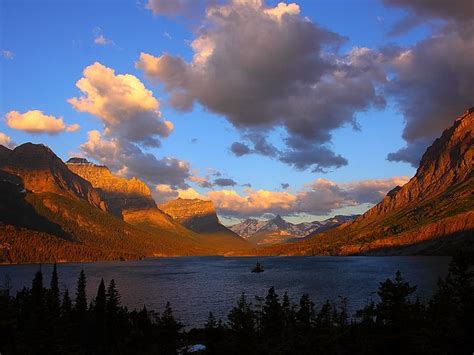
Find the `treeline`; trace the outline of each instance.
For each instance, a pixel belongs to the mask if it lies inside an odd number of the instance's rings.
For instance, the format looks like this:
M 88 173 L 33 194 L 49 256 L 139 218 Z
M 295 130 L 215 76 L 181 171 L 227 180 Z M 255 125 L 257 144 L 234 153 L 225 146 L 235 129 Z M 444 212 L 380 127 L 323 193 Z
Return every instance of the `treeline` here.
M 398 271 L 394 278 L 381 283 L 377 292 L 378 302 L 372 301 L 351 316 L 347 309 L 347 299 L 341 298 L 336 302 L 325 302 L 317 307 L 307 295 L 303 295 L 297 304 L 293 304 L 285 293 L 281 298 L 272 287 L 264 298 L 257 298 L 253 304 L 243 294 L 224 322 L 211 314 L 203 327 L 187 331 L 175 317 L 169 303 L 161 314 L 145 309 L 130 311 L 120 303 L 120 295 L 113 279 L 107 285 L 101 280 L 95 297 L 88 301 L 86 294 L 87 275 L 81 270 L 75 290 L 71 295 L 67 289 L 60 293 L 57 270 L 55 265 L 49 284 L 49 288 L 45 287 L 41 271 L 36 272 L 31 288 L 25 288 L 12 296 L 8 279 L 0 292 L 0 354 L 185 354 L 200 348 L 191 345 L 202 344 L 200 352 L 206 354 L 427 354 L 472 354 L 474 349 L 474 276 L 472 256 L 461 255 L 453 258 L 447 277 L 439 282 L 438 290 L 427 303 L 413 297 L 416 288 L 404 280 Z

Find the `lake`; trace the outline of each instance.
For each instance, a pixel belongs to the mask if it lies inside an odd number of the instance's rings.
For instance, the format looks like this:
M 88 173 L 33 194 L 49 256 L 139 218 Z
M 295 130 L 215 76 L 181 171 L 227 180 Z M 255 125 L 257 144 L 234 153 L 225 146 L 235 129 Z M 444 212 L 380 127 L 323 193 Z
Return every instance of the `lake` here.
M 70 294 L 74 296 L 75 284 L 80 270 L 84 268 L 88 281 L 88 298 L 95 296 L 98 285 L 102 276 L 106 282 L 114 278 L 122 297 L 122 302 L 130 308 L 145 307 L 161 312 L 169 300 L 177 317 L 188 326 L 199 326 L 204 323 L 210 310 L 223 320 L 243 291 L 254 304 L 256 296 L 265 296 L 269 287 L 273 286 L 280 295 L 287 291 L 292 300 L 297 301 L 303 293 L 308 293 L 317 306 L 327 299 L 336 301 L 340 295 L 348 298 L 348 305 L 351 312 L 364 306 L 371 297 L 376 300 L 377 296 L 372 293 L 377 289 L 381 281 L 393 276 L 397 270 L 401 271 L 403 277 L 411 283 L 418 286 L 417 295 L 422 299 L 429 298 L 436 289 L 438 277 L 445 277 L 451 257 L 405 257 L 241 257 L 237 258 L 217 257 L 193 257 L 148 259 L 140 261 L 82 263 L 70 263 L 57 265 L 61 287 L 70 289 Z M 13 290 L 18 290 L 25 286 L 30 287 L 32 278 L 40 266 L 30 265 L 8 265 L 0 266 L 0 284 L 8 274 L 11 279 Z M 49 286 L 50 275 L 53 265 L 41 265 L 44 273 L 45 284 Z M 249 272 L 258 260 L 264 265 L 265 272 L 258 274 Z

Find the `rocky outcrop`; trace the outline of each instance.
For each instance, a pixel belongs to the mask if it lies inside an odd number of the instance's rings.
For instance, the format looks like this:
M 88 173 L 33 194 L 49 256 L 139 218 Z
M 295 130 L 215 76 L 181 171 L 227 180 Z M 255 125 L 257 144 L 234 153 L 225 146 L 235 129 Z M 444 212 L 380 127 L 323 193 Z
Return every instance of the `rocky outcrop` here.
M 151 192 L 147 185 L 143 182 L 135 177 L 127 179 L 113 175 L 109 169 L 105 166 L 93 164 L 83 158 L 72 158 L 67 161 L 68 168 L 75 173 L 91 183 L 93 187 L 97 189 L 101 197 L 107 204 L 110 212 L 117 216 L 122 217 L 124 211 L 129 210 L 137 210 L 155 208 L 156 205 L 152 197 Z
M 452 127 L 444 131 L 441 137 L 435 140 L 422 157 L 420 164 L 415 176 L 406 184 L 402 187 L 398 187 L 389 192 L 383 201 L 365 213 L 358 221 L 359 223 L 368 222 L 373 218 L 381 218 L 401 208 L 405 208 L 436 197 L 452 186 L 462 183 L 473 176 L 472 168 L 474 152 L 473 144 L 474 140 L 474 110 L 468 110 L 455 121 Z
M 216 211 L 212 202 L 198 199 L 185 199 L 178 198 L 178 199 L 169 201 L 157 207 L 163 211 L 179 223 L 196 232 L 206 232 L 213 231 L 221 225 L 217 216 Z
M 25 189 L 33 193 L 38 193 L 49 192 L 85 200 L 93 206 L 106 210 L 106 203 L 100 198 L 99 194 L 92 186 L 89 182 L 69 170 L 67 166 L 47 146 L 40 144 L 25 143 L 8 152 L 7 150 L 2 149 L 0 164 L 0 169 L 5 173 L 18 177 L 22 182 Z
M 157 206 L 157 207 L 171 217 L 175 221 L 181 224 L 195 233 L 199 239 L 200 244 L 214 250 L 218 254 L 232 255 L 235 251 L 246 250 L 250 247 L 250 243 L 220 223 L 214 206 L 212 202 L 198 199 L 183 199 L 179 198 Z

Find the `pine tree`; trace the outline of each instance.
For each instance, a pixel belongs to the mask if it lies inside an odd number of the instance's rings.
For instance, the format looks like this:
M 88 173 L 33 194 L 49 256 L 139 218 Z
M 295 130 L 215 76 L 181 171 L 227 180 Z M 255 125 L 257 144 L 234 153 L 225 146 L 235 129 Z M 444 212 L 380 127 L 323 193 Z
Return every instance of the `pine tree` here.
M 312 326 L 314 319 L 315 315 L 314 308 L 314 303 L 312 302 L 307 294 L 303 294 L 300 299 L 299 306 L 296 316 L 299 328 L 303 330 L 309 330 Z
M 243 292 L 237 303 L 237 306 L 233 308 L 230 312 L 228 316 L 229 321 L 229 325 L 232 331 L 241 335 L 244 337 L 247 336 L 251 336 L 254 332 L 255 325 L 254 318 L 254 313 L 252 309 L 251 304 L 247 302 L 246 297 Z
M 107 299 L 106 296 L 106 291 L 104 281 L 102 278 L 98 288 L 97 295 L 95 299 L 94 308 L 94 312 L 99 315 L 101 315 L 105 314 L 106 308 Z
M 114 279 L 112 279 L 109 283 L 107 290 L 106 299 L 107 297 L 106 305 L 106 309 L 109 316 L 113 317 L 117 315 L 119 311 L 120 307 L 120 296 L 117 290 L 116 285 Z
M 167 354 L 175 353 L 179 342 L 180 335 L 180 331 L 183 327 L 181 323 L 177 321 L 174 317 L 172 309 L 169 302 L 167 302 L 165 308 L 164 312 L 160 318 L 161 340 L 163 348 L 163 353 Z
M 59 282 L 56 263 L 55 263 L 53 267 L 53 271 L 51 277 L 50 288 L 48 292 L 48 309 L 52 316 L 58 316 L 60 311 L 60 299 Z
M 410 304 L 409 297 L 416 290 L 416 286 L 411 287 L 409 283 L 404 281 L 399 270 L 396 273 L 395 282 L 388 278 L 385 282 L 381 283 L 377 293 L 381 300 L 377 305 L 377 316 L 379 321 L 390 324 L 400 325 L 400 321 L 407 316 L 407 312 Z
M 86 289 L 87 281 L 84 270 L 81 270 L 77 283 L 76 291 L 75 310 L 80 316 L 81 318 L 87 311 L 87 302 Z
M 269 338 L 273 338 L 277 339 L 281 337 L 281 332 L 284 327 L 284 323 L 283 310 L 281 305 L 279 301 L 279 296 L 275 291 L 274 287 L 271 287 L 268 292 L 263 306 L 262 315 L 262 332 L 264 333 L 264 337 Z
M 44 289 L 43 284 L 43 277 L 41 269 L 39 270 L 38 270 L 34 277 L 32 284 L 32 289 L 31 291 L 34 303 L 41 303 L 43 300 Z
M 70 298 L 68 289 L 66 288 L 64 293 L 62 302 L 61 307 L 61 312 L 63 316 L 67 316 L 71 312 L 72 308 L 72 303 L 71 298 Z

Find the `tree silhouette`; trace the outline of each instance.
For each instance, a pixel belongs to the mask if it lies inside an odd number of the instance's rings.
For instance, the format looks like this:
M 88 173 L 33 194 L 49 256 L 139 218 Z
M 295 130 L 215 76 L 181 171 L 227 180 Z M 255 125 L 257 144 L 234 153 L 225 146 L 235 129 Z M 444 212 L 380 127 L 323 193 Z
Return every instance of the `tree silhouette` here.
M 84 270 L 81 270 L 77 283 L 76 289 L 75 310 L 78 314 L 80 318 L 86 313 L 87 309 L 87 302 L 86 289 L 87 281 L 86 276 Z

